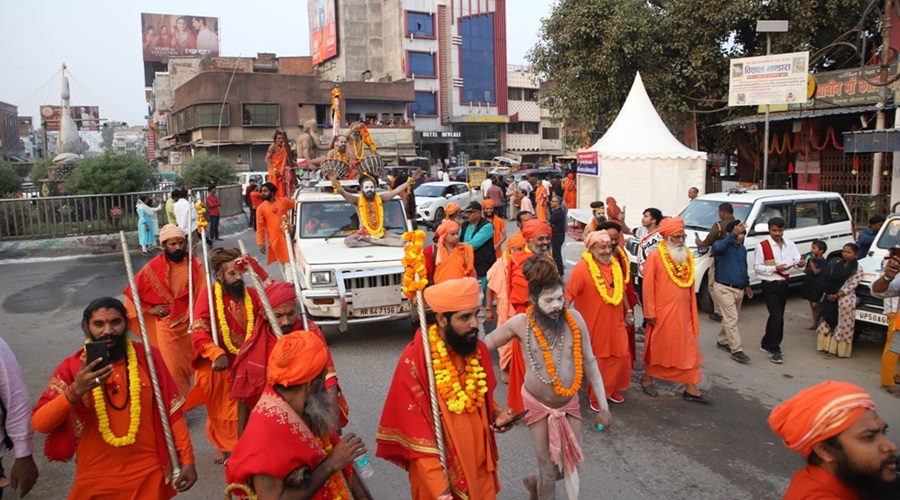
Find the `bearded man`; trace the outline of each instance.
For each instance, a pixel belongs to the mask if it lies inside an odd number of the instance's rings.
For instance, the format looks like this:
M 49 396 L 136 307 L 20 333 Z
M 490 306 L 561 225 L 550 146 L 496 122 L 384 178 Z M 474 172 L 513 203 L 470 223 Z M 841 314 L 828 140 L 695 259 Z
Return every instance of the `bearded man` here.
M 591 342 L 584 336 L 589 330 L 578 311 L 566 309 L 562 280 L 553 261 L 546 256 L 535 256 L 528 259 L 524 270 L 532 305 L 525 312 L 512 318 L 485 338 L 485 345 L 491 350 L 516 338 L 523 347 L 520 353 L 531 361 L 520 393 L 529 412 L 524 418 L 532 437 L 538 461 L 539 474 L 522 479 L 533 498 L 546 499 L 555 498 L 555 483 L 560 472 L 564 474 L 567 493 L 570 499 L 578 498 L 578 466 L 584 458 L 581 448 L 581 418 L 578 390 L 585 377 L 598 393 L 602 403 L 592 425 L 601 430 L 612 424 L 604 392 L 604 382 L 592 349 Z M 555 357 L 553 348 L 558 342 L 560 346 Z
M 624 271 L 619 260 L 613 257 L 613 246 L 608 231 L 600 230 L 589 234 L 584 243 L 587 250 L 573 269 L 565 290 L 566 301 L 569 308 L 574 302 L 575 310 L 582 312 L 587 325 L 592 351 L 597 357 L 597 365 L 605 383 L 604 392 L 611 403 L 624 403 L 624 398 L 620 391 L 627 390 L 630 382 L 632 363 L 626 328 L 627 318 L 633 323 L 633 311 L 628 310 L 625 296 Z M 600 406 L 594 387 L 589 385 L 588 392 L 592 409 L 599 412 Z
M 299 167 L 303 169 L 310 170 L 320 166 L 325 157 L 318 157 L 318 148 L 317 123 L 315 119 L 308 119 L 303 124 L 303 129 L 297 141 Z
M 848 382 L 826 381 L 816 386 L 805 389 L 772 410 L 768 422 L 774 433 L 780 437 L 787 448 L 800 454 L 808 461 L 808 465 L 795 474 L 784 496 L 786 500 L 830 498 L 850 499 L 873 498 L 897 498 L 900 491 L 900 482 L 897 477 L 897 445 L 886 437 L 887 424 L 880 419 L 870 396 L 861 388 Z
M 288 215 L 289 211 L 295 208 L 295 201 L 289 198 L 276 198 L 276 186 L 270 182 L 266 182 L 260 190 L 262 202 L 256 210 L 257 221 L 256 240 L 261 253 L 268 256 L 267 265 L 277 261 L 284 279 L 289 282 L 293 282 L 293 270 L 290 263 L 290 248 L 283 229 L 284 217 Z
M 502 412 L 493 400 L 493 391 L 496 384 L 490 355 L 483 342 L 478 339 L 480 302 L 478 281 L 473 278 L 464 278 L 445 282 L 425 289 L 424 300 L 436 314 L 436 322 L 425 334 L 420 329 L 401 355 L 386 400 L 378 430 L 376 455 L 404 468 L 408 473 L 411 486 L 411 498 L 455 499 L 459 498 L 494 499 L 500 488 L 497 472 L 497 452 L 494 433 L 508 430 L 512 411 Z M 446 473 L 442 470 L 431 408 L 422 334 L 428 335 L 432 352 L 438 352 L 441 359 L 435 359 L 446 375 L 435 374 L 447 467 Z M 458 397 L 451 387 L 454 383 L 465 388 L 467 400 Z
M 465 277 L 475 277 L 474 261 L 475 261 L 474 251 L 471 244 L 461 243 L 459 233 L 460 226 L 453 220 L 446 220 L 439 226 L 435 233 L 438 238 L 437 244 L 427 246 L 423 251 L 427 275 L 431 284 L 436 284 Z
M 256 319 L 264 314 L 258 293 L 255 289 L 245 287 L 242 275 L 251 261 L 262 280 L 268 277 L 264 270 L 248 257 L 241 260 L 241 252 L 237 249 L 216 248 L 210 253 L 209 260 L 216 282 L 213 288 L 213 312 L 209 310 L 208 290 L 204 288 L 197 300 L 194 312 L 194 321 L 191 335 L 194 351 L 192 365 L 195 371 L 194 384 L 184 409 L 188 411 L 199 404 L 205 404 L 207 411 L 206 436 L 217 451 L 213 458 L 214 463 L 222 464 L 237 443 L 237 404 L 229 396 L 231 389 L 232 369 L 235 359 L 244 343 L 251 335 Z M 211 324 L 216 321 L 218 337 L 213 340 Z
M 486 199 L 482 205 L 483 213 L 483 218 L 493 227 L 493 246 L 496 259 L 500 259 L 503 255 L 503 245 L 507 238 L 505 220 L 501 217 L 495 215 L 495 202 L 491 199 Z
M 704 361 L 697 340 L 700 331 L 694 287 L 695 268 L 693 258 L 685 243 L 684 221 L 679 217 L 663 219 L 659 230 L 664 239 L 655 251 L 648 256 L 644 269 L 644 280 L 643 305 L 647 328 L 643 357 L 646 367 L 642 383 L 645 392 L 653 398 L 658 394 L 652 378 L 657 378 L 685 384 L 683 399 L 692 402 L 708 403 L 712 399 L 701 394 L 697 386 L 701 381 L 700 365 Z
M 366 446 L 352 433 L 341 439 L 332 425 L 334 419 L 325 386 L 325 381 L 329 356 L 325 342 L 311 332 L 295 331 L 277 339 L 268 362 L 267 384 L 231 457 L 226 464 L 226 478 L 229 483 L 251 484 L 260 499 L 285 498 L 308 498 L 317 499 L 348 498 L 369 499 L 360 477 L 353 473 L 352 462 L 366 453 Z
M 609 220 L 598 226 L 600 230 L 606 230 L 611 240 L 612 254 L 613 258 L 618 260 L 623 272 L 625 287 L 624 296 L 625 306 L 624 310 L 626 331 L 628 336 L 629 348 L 631 358 L 632 370 L 637 359 L 636 354 L 636 336 L 634 314 L 634 309 L 637 305 L 638 301 L 630 266 L 630 261 L 626 252 L 621 244 L 621 235 L 624 228 L 619 223 Z
M 245 342 L 233 363 L 231 398 L 237 401 L 238 437 L 242 434 L 252 409 L 258 401 L 265 387 L 267 372 L 267 363 L 277 339 L 268 322 L 261 318 L 256 324 L 250 336 Z M 298 305 L 296 291 L 292 284 L 282 281 L 273 280 L 265 284 L 265 293 L 273 310 L 281 335 L 301 330 L 317 337 L 324 342 L 325 338 L 320 329 L 312 320 L 307 320 L 308 331 L 304 325 Z M 337 375 L 331 355 L 329 350 L 326 368 L 325 388 L 335 417 L 333 427 L 337 432 L 348 423 L 349 410 L 345 399 L 341 392 Z
M 509 301 L 508 270 L 509 272 L 511 254 L 525 250 L 526 242 L 521 233 L 516 233 L 508 239 L 506 251 L 501 258 L 497 260 L 488 272 L 488 282 L 486 294 L 485 321 L 490 324 L 496 318 L 498 328 L 516 313 Z M 500 356 L 499 363 L 501 370 L 501 380 L 507 384 L 509 377 L 509 367 L 512 356 L 512 347 L 508 344 L 497 348 Z M 496 315 L 494 311 L 496 306 Z
M 595 201 L 590 204 L 593 216 L 590 222 L 586 225 L 582 235 L 583 239 L 587 237 L 588 234 L 599 230 L 599 225 L 607 220 L 605 206 L 604 202 L 600 201 Z
M 367 174 L 363 174 L 359 181 L 361 195 L 355 195 L 347 192 L 338 182 L 336 173 L 331 173 L 328 178 L 344 199 L 356 208 L 359 217 L 360 225 L 359 231 L 346 237 L 344 243 L 349 247 L 357 247 L 373 245 L 378 246 L 404 246 L 405 243 L 400 235 L 387 231 L 384 225 L 384 214 L 383 203 L 396 197 L 409 186 L 414 184 L 422 177 L 423 173 L 422 169 L 417 169 L 409 180 L 401 184 L 391 191 L 376 193 L 377 180 Z
M 129 339 L 126 307 L 118 300 L 108 296 L 92 301 L 84 311 L 81 326 L 88 341 L 106 344 L 109 364 L 102 365 L 103 357 L 87 363 L 84 346 L 58 365 L 37 404 L 31 422 L 36 431 L 48 435 L 44 444 L 44 455 L 51 461 L 67 461 L 77 454 L 75 478 L 68 495 L 70 499 L 170 498 L 191 488 L 197 478 L 189 432 L 181 410 L 183 401 L 158 349 L 151 348 L 163 402 L 174 439 L 181 471 L 177 478 L 169 477 L 175 464 L 171 465 L 143 344 Z
M 206 285 L 201 262 L 194 256 L 188 263 L 185 247 L 185 233 L 175 225 L 165 225 L 160 232 L 160 239 L 164 252 L 151 259 L 135 276 L 149 341 L 152 346 L 158 348 L 178 388 L 179 393 L 183 398 L 188 394 L 191 384 L 193 350 L 188 330 L 190 322 L 189 313 L 189 272 L 192 276 L 193 297 L 197 298 Z M 130 285 L 124 291 L 131 331 L 140 331 Z

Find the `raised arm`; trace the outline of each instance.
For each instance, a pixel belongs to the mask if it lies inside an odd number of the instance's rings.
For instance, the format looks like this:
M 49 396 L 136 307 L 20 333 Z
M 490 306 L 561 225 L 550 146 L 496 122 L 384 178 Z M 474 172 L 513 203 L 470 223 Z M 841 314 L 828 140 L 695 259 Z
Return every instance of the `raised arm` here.
M 423 171 L 421 169 L 417 169 L 412 175 L 409 180 L 398 186 L 394 189 L 390 191 L 380 194 L 383 201 L 387 201 L 392 199 L 397 196 L 407 188 L 411 183 L 415 183 L 423 175 Z
M 505 345 L 514 338 L 521 336 L 520 332 L 524 332 L 525 328 L 526 315 L 522 313 L 511 318 L 489 334 L 483 339 L 486 345 L 489 350 L 495 350 L 499 347 Z

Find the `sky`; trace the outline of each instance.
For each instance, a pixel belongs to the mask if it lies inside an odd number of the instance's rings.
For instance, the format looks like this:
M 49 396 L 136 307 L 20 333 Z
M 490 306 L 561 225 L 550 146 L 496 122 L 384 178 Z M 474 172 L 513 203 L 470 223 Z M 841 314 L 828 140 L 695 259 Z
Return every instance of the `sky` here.
M 143 124 L 147 108 L 144 96 L 140 12 L 218 17 L 220 25 L 221 55 L 226 56 L 254 56 L 259 52 L 275 53 L 279 56 L 304 56 L 310 54 L 306 1 L 262 3 L 231 2 L 203 0 L 182 1 L 156 0 L 152 2 L 134 0 L 124 1 L 98 0 L 78 1 L 44 0 L 38 1 L 0 0 L 0 101 L 18 106 L 19 116 L 37 116 L 40 104 L 60 104 L 60 68 L 65 62 L 70 81 L 71 105 L 100 106 L 101 118 L 127 122 L 130 126 Z M 527 51 L 535 44 L 542 17 L 548 17 L 552 4 L 547 0 L 507 0 L 508 64 L 524 64 Z

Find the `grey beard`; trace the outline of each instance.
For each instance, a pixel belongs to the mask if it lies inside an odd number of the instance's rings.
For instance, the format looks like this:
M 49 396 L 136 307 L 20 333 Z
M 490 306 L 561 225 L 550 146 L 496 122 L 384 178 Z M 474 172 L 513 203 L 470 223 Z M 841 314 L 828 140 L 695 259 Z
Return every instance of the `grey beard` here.
M 554 335 L 562 331 L 563 326 L 565 322 L 565 317 L 564 310 L 560 312 L 559 317 L 555 320 L 546 314 L 542 309 L 542 308 L 536 305 L 534 309 L 535 317 L 537 322 L 545 332 L 545 336 L 550 333 L 551 328 Z
M 320 384 L 313 382 L 318 386 L 317 390 L 309 392 L 305 400 L 305 404 L 302 418 L 311 428 L 317 436 L 328 436 L 333 432 L 334 411 L 329 403 L 328 395 L 324 388 L 324 384 Z
M 602 264 L 607 265 L 605 264 L 610 264 L 612 255 L 600 256 L 596 254 L 593 254 L 594 258 L 599 262 Z
M 682 243 L 674 244 L 670 242 L 667 242 L 667 250 L 673 261 L 679 264 L 683 264 L 687 261 L 688 253 L 686 245 Z

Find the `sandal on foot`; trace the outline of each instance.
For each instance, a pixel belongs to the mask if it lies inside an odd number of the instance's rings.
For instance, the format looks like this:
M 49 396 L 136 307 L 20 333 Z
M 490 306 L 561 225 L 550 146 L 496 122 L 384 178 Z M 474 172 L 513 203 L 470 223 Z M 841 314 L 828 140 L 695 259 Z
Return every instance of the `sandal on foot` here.
M 642 385 L 643 390 L 648 396 L 653 397 L 657 397 L 658 395 L 658 391 L 652 382 L 651 384 L 645 385 L 642 382 L 641 386 Z

